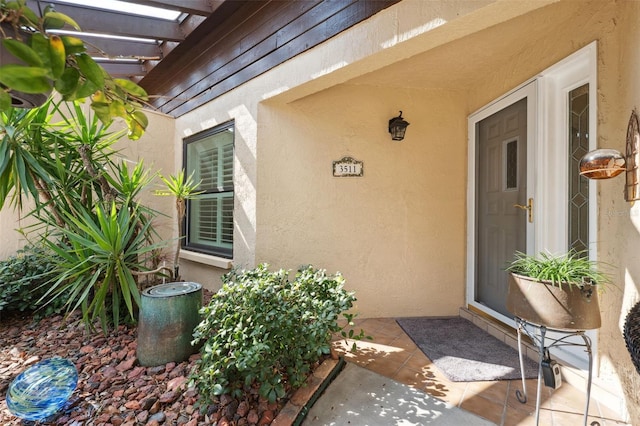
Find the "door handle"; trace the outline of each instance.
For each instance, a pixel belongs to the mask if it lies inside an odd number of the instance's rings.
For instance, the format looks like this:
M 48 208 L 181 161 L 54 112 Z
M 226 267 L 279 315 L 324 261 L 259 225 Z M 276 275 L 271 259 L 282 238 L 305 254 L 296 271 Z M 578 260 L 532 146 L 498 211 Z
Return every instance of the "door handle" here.
M 528 201 L 527 205 L 514 204 L 514 207 L 529 211 L 528 212 L 528 219 L 529 223 L 533 223 L 533 198 L 529 198 Z

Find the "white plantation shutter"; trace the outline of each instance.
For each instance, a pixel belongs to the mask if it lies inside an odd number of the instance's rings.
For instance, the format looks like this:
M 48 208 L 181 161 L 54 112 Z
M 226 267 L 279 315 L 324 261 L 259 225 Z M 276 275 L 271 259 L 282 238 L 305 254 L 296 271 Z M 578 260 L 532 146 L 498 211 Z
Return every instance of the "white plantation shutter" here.
M 228 125 L 206 133 L 199 137 L 195 136 L 186 141 L 185 154 L 185 164 L 187 175 L 194 172 L 195 181 L 201 181 L 199 190 L 204 192 L 188 202 L 185 247 L 224 256 L 231 257 L 233 245 L 233 208 L 234 204 L 233 163 L 234 156 L 233 143 L 233 126 Z
M 191 207 L 190 228 L 194 231 L 191 235 L 191 240 L 196 243 L 207 245 L 218 245 L 227 248 L 232 248 L 233 238 L 233 193 L 225 193 L 221 194 L 209 194 L 203 195 L 191 201 Z
M 231 140 L 231 143 L 226 144 L 221 147 L 221 174 L 220 179 L 224 187 L 233 187 L 233 144 Z
M 200 153 L 197 159 L 198 164 L 197 173 L 201 181 L 201 188 L 211 188 L 215 186 L 216 178 L 215 167 L 217 167 L 217 157 L 218 150 L 217 148 L 213 148 Z

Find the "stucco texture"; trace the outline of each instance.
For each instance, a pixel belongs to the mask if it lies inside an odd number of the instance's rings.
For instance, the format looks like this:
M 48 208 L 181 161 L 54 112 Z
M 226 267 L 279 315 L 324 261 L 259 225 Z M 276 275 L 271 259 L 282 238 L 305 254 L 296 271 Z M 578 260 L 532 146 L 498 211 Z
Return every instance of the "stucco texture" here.
M 621 335 L 627 313 L 639 299 L 640 279 L 640 211 L 638 203 L 626 203 L 623 196 L 625 178 L 621 177 L 600 183 L 598 190 L 598 201 L 599 253 L 601 260 L 609 263 L 617 286 L 603 294 L 601 308 L 604 323 L 600 333 L 601 350 L 599 354 L 601 358 L 600 375 L 603 380 L 615 381 L 620 379 L 632 424 L 640 424 L 640 376 L 631 362 Z M 616 2 L 617 7 L 611 21 L 611 29 L 606 36 L 602 37 L 599 68 L 599 100 L 598 107 L 599 129 L 599 143 L 601 147 L 613 148 L 625 152 L 626 131 L 631 111 L 640 107 L 640 85 L 637 80 L 640 70 L 640 54 L 637 44 L 640 39 L 640 3 L 633 1 Z
M 269 124 L 260 134 L 258 180 L 258 224 L 257 258 L 273 264 L 294 267 L 308 263 L 345 274 L 350 288 L 356 290 L 359 312 L 366 317 L 385 317 L 397 315 L 455 315 L 464 300 L 464 269 L 466 145 L 451 142 L 465 139 L 466 121 L 464 97 L 452 91 L 394 89 L 343 84 L 282 107 L 264 107 L 260 117 L 267 116 Z M 363 162 L 363 177 L 334 177 L 332 163 L 348 156 Z M 387 129 L 388 121 L 402 109 L 407 111 L 404 116 L 410 123 L 404 141 L 392 141 Z
M 363 317 L 431 316 L 456 315 L 465 302 L 466 263 L 467 183 L 467 116 L 593 41 L 598 41 L 597 83 L 597 146 L 624 150 L 627 123 L 631 110 L 640 104 L 640 49 L 640 2 L 599 0 L 587 1 L 432 1 L 404 0 L 339 35 L 184 116 L 163 125 L 148 134 L 130 158 L 142 157 L 169 173 L 182 165 L 182 142 L 185 137 L 233 119 L 236 133 L 234 171 L 235 195 L 234 267 L 249 268 L 266 261 L 276 268 L 294 269 L 306 263 L 345 275 L 347 288 L 356 292 L 358 313 Z M 601 297 L 602 327 L 598 332 L 596 382 L 624 400 L 631 424 L 640 424 L 640 381 L 621 337 L 626 313 L 640 298 L 640 207 L 623 201 L 623 177 L 597 183 L 597 258 L 611 265 L 614 283 Z M 216 290 L 224 269 L 185 260 L 181 262 L 182 277 Z M 332 162 L 347 156 L 363 162 L 363 177 L 333 177 Z M 401 110 L 409 125 L 404 141 L 392 141 L 385 126 Z M 173 134 L 174 146 L 170 149 L 154 149 Z M 169 218 L 160 228 L 176 236 L 176 228 Z M 174 215 L 167 199 L 151 202 Z

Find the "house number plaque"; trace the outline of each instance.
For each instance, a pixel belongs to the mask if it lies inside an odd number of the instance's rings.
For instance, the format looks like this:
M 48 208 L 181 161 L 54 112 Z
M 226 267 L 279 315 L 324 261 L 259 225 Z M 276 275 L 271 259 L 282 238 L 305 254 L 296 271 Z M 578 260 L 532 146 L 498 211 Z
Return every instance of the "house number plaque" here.
M 333 177 L 363 177 L 363 161 L 358 161 L 351 157 L 343 157 L 341 160 L 333 161 Z

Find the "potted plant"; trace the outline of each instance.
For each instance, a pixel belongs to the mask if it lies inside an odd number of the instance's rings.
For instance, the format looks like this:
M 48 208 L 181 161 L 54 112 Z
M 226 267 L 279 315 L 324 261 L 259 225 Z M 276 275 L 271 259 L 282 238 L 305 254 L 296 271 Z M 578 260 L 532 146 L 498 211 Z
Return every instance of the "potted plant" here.
M 541 253 L 536 256 L 517 252 L 514 259 L 506 269 L 510 272 L 510 276 L 507 300 L 507 310 L 516 316 L 529 322 L 555 329 L 583 330 L 600 328 L 601 322 L 597 291 L 610 281 L 606 274 L 598 269 L 598 264 L 590 259 L 582 252 L 571 251 L 565 255 L 555 256 L 548 253 Z

